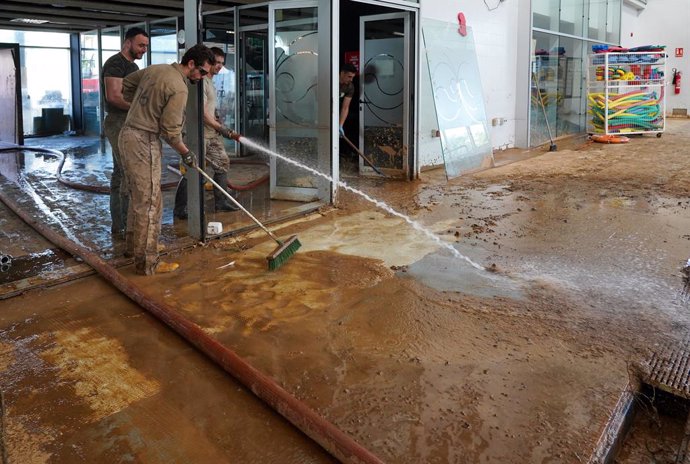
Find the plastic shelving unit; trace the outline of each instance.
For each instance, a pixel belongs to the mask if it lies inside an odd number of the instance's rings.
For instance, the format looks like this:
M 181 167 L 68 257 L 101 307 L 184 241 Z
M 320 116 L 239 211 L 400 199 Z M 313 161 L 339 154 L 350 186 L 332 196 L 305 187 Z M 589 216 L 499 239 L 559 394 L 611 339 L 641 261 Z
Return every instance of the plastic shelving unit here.
M 587 129 L 590 134 L 656 134 L 659 138 L 665 129 L 665 51 L 645 51 L 641 52 L 616 52 L 596 53 L 589 55 L 588 72 L 588 117 Z

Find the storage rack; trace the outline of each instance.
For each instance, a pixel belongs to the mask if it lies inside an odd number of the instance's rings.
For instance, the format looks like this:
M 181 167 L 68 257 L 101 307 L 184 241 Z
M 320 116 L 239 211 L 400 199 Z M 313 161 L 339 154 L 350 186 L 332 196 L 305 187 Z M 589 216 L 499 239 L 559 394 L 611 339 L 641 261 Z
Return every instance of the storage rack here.
M 589 57 L 587 80 L 588 84 L 588 113 L 590 117 L 587 124 L 587 131 L 592 134 L 645 134 L 652 133 L 660 137 L 665 129 L 665 51 L 617 52 L 593 53 Z

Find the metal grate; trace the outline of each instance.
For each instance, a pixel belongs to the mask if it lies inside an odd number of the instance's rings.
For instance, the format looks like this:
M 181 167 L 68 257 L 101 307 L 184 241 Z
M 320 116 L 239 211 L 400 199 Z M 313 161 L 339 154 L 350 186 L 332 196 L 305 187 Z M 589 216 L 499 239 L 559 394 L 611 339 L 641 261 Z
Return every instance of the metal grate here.
M 690 400 L 690 333 L 680 343 L 676 340 L 668 342 L 660 347 L 657 351 L 652 354 L 647 363 L 643 381 L 651 386 L 655 387 L 672 394 Z

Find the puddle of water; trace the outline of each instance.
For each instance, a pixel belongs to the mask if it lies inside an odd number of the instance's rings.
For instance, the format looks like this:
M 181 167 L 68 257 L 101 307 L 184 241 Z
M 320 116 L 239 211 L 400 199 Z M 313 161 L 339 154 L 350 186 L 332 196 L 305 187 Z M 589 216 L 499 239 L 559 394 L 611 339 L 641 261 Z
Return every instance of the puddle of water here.
M 422 259 L 408 266 L 397 273 L 414 278 L 432 288 L 442 291 L 460 292 L 481 297 L 504 297 L 514 299 L 521 299 L 525 297 L 523 290 L 524 282 L 515 280 L 505 276 L 491 273 L 487 271 L 479 272 L 462 262 L 443 254 L 431 253 Z
M 402 219 L 415 229 L 437 244 L 441 248 L 443 248 L 451 252 L 455 258 L 462 259 L 478 270 L 484 270 L 482 266 L 476 263 L 466 256 L 459 252 L 456 248 L 440 239 L 437 235 L 408 216 L 397 211 L 384 202 L 376 199 L 361 191 L 352 187 L 341 181 L 336 181 L 330 176 L 268 149 L 252 141 L 242 137 L 240 140 L 241 143 L 291 164 L 336 184 L 342 188 L 359 196 L 390 214 Z

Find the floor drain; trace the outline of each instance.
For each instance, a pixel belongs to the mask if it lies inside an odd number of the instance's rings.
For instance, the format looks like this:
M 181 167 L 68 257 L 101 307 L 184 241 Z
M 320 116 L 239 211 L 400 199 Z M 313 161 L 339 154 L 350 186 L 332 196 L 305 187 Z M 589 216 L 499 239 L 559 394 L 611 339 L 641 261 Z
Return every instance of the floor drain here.
M 683 340 L 680 344 L 676 341 L 667 343 L 651 355 L 648 362 L 642 365 L 640 370 L 641 378 L 644 383 L 676 396 L 686 399 L 690 399 L 690 333 Z
M 643 362 L 633 366 L 628 387 L 621 395 L 617 404 L 609 418 L 590 460 L 590 464 L 636 464 L 641 462 L 690 464 L 690 333 L 682 341 L 672 340 L 661 345 Z

